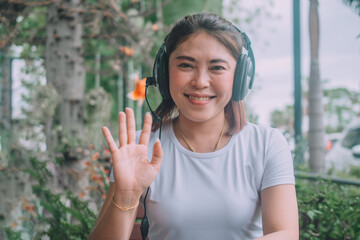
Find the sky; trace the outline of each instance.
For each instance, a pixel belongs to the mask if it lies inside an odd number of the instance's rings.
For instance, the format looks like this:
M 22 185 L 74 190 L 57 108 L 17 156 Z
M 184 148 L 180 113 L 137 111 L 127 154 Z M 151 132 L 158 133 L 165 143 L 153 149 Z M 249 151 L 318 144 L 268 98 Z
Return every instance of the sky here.
M 293 31 L 292 0 L 275 0 L 272 6 L 267 5 L 267 11 L 271 14 L 270 18 L 263 14 L 251 25 L 237 26 L 248 35 L 251 40 L 256 62 L 256 75 L 254 88 L 247 97 L 248 108 L 250 107 L 259 117 L 258 123 L 270 126 L 270 113 L 276 109 L 282 110 L 285 106 L 294 104 L 293 95 Z M 343 4 L 341 0 L 319 0 L 320 41 L 319 46 L 320 78 L 327 81 L 325 87 L 346 87 L 360 92 L 360 38 L 356 38 L 360 33 L 360 18 L 355 11 Z M 309 0 L 305 1 L 300 0 L 301 8 L 301 73 L 303 79 L 309 78 L 310 70 L 310 46 L 308 22 Z M 243 8 L 254 9 L 258 6 L 266 5 L 264 0 L 254 0 L 250 1 L 240 1 Z M 247 14 L 241 10 L 239 14 Z M 304 89 L 308 87 L 302 85 Z

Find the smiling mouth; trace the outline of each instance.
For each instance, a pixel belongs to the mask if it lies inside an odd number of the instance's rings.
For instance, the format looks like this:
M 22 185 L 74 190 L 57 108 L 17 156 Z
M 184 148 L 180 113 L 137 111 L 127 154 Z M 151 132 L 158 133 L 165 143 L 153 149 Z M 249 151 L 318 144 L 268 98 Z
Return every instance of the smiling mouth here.
M 184 94 L 185 96 L 191 100 L 202 101 L 210 100 L 211 99 L 215 98 L 215 96 L 203 97 L 198 97 L 190 95 Z

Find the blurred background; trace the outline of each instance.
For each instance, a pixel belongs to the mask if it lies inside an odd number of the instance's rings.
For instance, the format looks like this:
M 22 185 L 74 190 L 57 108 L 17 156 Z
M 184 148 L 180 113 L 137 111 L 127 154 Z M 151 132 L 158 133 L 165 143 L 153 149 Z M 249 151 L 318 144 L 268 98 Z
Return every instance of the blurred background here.
M 288 140 L 293 154 L 297 183 L 300 223 L 300 239 L 360 239 L 360 15 L 360 0 L 292 0 L 255 0 L 251 1 L 237 0 L 105 0 L 101 1 L 91 0 L 0 0 L 0 239 L 86 239 L 107 193 L 111 158 L 101 132 L 101 126 L 107 125 L 116 133 L 117 113 L 127 107 L 134 108 L 139 130 L 144 115 L 149 109 L 145 102 L 145 78 L 152 75 L 152 65 L 156 53 L 173 23 L 184 15 L 204 11 L 217 13 L 231 21 L 247 34 L 251 40 L 256 62 L 256 76 L 253 88 L 245 99 L 247 118 L 250 122 L 275 127 L 281 130 Z M 150 87 L 148 91 L 149 102 L 154 110 L 162 98 L 156 88 Z

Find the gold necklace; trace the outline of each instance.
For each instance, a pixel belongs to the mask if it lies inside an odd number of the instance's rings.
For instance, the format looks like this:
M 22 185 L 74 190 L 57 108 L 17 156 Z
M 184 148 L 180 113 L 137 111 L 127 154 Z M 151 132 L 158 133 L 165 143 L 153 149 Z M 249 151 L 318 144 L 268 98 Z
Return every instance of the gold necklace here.
M 192 152 L 196 152 L 195 150 L 188 141 L 181 130 L 178 124 L 177 125 L 177 129 L 178 129 L 180 134 L 188 146 L 189 148 Z M 225 126 L 225 122 L 224 120 L 224 125 L 219 138 L 215 146 L 214 152 L 215 150 L 216 152 L 218 148 L 224 132 Z

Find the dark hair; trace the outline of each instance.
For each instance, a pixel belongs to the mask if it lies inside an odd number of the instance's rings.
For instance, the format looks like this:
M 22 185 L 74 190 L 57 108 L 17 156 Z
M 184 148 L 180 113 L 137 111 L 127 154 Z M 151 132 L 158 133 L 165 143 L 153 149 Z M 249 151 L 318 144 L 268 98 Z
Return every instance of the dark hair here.
M 171 53 L 182 43 L 188 39 L 191 35 L 202 31 L 214 37 L 225 46 L 225 47 L 233 57 L 237 60 L 241 53 L 242 46 L 244 45 L 244 40 L 240 31 L 230 22 L 218 15 L 210 13 L 199 13 L 201 14 L 188 15 L 177 21 L 165 40 L 166 48 L 166 64 L 168 64 Z M 232 98 L 225 107 L 225 117 L 230 125 L 227 134 L 231 135 L 241 130 L 246 123 L 245 116 L 245 107 L 243 101 L 236 102 Z M 161 117 L 163 123 L 175 118 L 178 114 L 178 110 L 171 96 L 168 100 L 164 98 L 156 110 L 157 115 Z M 160 124 L 154 122 L 152 130 L 154 131 L 158 129 Z M 167 78 L 169 80 L 168 75 Z

